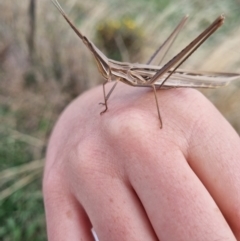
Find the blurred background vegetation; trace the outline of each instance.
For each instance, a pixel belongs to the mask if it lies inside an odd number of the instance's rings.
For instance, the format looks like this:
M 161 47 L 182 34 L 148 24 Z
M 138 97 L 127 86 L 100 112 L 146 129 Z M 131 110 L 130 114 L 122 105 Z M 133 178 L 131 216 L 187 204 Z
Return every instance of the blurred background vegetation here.
M 41 182 L 46 144 L 52 128 L 60 113 L 71 100 L 85 90 L 103 82 L 97 70 L 96 65 L 91 55 L 66 23 L 49 0 L 27 0 L 23 1 L 3 0 L 0 4 L 0 240 L 6 241 L 31 240 L 46 240 L 45 221 L 41 189 Z M 181 0 L 177 1 L 157 0 L 104 0 L 100 1 L 94 0 L 83 1 L 79 0 L 61 0 L 60 2 L 68 15 L 80 30 L 94 42 L 107 56 L 117 60 L 145 63 L 154 51 L 165 39 L 185 14 L 190 14 L 190 19 L 171 50 L 166 61 L 179 51 L 218 16 L 223 12 L 226 16 L 225 24 L 182 66 L 190 69 L 232 72 L 240 72 L 240 0 L 218 0 L 214 1 L 202 0 Z M 236 81 L 229 86 L 218 90 L 206 90 L 205 93 L 230 122 L 239 134 L 240 132 L 240 83 Z

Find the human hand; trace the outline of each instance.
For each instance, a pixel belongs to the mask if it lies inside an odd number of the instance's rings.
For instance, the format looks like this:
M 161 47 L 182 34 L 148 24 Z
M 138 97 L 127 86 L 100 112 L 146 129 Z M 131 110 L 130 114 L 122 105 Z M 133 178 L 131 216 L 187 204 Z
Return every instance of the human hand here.
M 48 148 L 43 183 L 43 188 L 49 241 L 82 240 L 87 241 L 94 240 L 90 230 L 93 225 L 100 241 L 119 241 L 192 240 L 240 240 L 240 138 L 229 124 L 208 100 L 197 91 L 192 89 L 174 89 L 157 92 L 159 104 L 163 122 L 163 129 L 159 129 L 159 121 L 152 91 L 144 88 L 133 88 L 120 83 L 109 101 L 109 111 L 100 116 L 103 107 L 97 104 L 102 100 L 102 88 L 98 87 L 83 94 L 67 107 L 57 123 L 51 137 Z

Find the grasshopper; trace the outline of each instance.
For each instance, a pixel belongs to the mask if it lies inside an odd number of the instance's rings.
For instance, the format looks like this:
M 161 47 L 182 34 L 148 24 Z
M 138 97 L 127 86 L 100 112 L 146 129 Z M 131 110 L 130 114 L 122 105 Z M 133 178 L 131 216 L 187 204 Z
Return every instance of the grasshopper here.
M 60 5 L 57 0 L 51 0 L 74 31 L 90 51 L 95 59 L 98 67 L 99 71 L 105 80 L 103 87 L 104 103 L 99 103 L 105 106 L 105 108 L 100 114 L 105 113 L 108 109 L 107 101 L 118 83 L 120 81 L 128 85 L 136 87 L 149 87 L 153 89 L 157 109 L 158 117 L 160 124 L 160 129 L 163 126 L 156 91 L 156 89 L 181 88 L 215 88 L 227 85 L 230 82 L 240 77 L 240 74 L 236 73 L 209 72 L 191 71 L 187 71 L 179 68 L 182 63 L 186 61 L 192 54 L 201 45 L 223 24 L 225 17 L 221 15 L 208 27 L 183 49 L 164 65 L 163 66 L 150 64 L 155 60 L 157 56 L 161 55 L 161 62 L 164 57 L 176 38 L 178 34 L 183 27 L 188 17 L 189 16 L 185 16 L 166 40 L 155 52 L 145 64 L 122 62 L 116 61 L 108 58 L 85 36 L 77 29 L 67 16 Z M 112 81 L 116 81 L 108 93 L 106 95 L 105 86 L 106 84 Z

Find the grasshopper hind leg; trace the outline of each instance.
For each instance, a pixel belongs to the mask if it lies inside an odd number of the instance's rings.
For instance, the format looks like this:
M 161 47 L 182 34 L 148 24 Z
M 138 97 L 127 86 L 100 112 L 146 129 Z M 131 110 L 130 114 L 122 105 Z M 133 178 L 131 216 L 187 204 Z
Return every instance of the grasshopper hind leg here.
M 158 114 L 158 116 L 160 124 L 160 128 L 161 130 L 163 126 L 162 122 L 162 119 L 160 113 L 158 101 L 157 96 L 156 89 L 155 85 L 151 85 L 152 89 L 153 88 L 155 100 Z

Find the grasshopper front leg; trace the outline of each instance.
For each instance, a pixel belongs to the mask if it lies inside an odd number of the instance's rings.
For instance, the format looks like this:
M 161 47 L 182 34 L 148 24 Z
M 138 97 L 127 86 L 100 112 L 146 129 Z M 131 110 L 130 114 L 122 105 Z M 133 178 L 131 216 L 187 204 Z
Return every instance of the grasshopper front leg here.
M 103 85 L 103 91 L 104 99 L 104 103 L 102 102 L 98 103 L 105 106 L 105 109 L 101 112 L 100 113 L 101 116 L 104 112 L 105 113 L 108 109 L 107 102 L 107 98 L 105 90 L 105 86 L 108 82 L 108 80 L 107 80 L 103 83 L 102 87 Z
M 107 82 L 108 83 L 110 81 L 105 81 L 103 84 L 103 92 L 104 98 L 104 102 L 105 103 L 101 102 L 98 104 L 105 105 L 105 109 L 99 114 L 101 115 L 107 111 L 108 109 L 107 102 L 110 96 L 118 83 L 118 79 L 114 84 L 106 96 L 105 86 Z
M 109 67 L 108 79 L 104 82 L 102 86 L 103 86 L 104 104 L 103 102 L 98 103 L 105 106 L 105 108 L 101 113 L 100 111 L 100 115 L 101 115 L 107 111 L 108 109 L 108 107 L 107 102 L 110 96 L 115 88 L 117 84 L 119 79 L 117 79 L 117 80 L 110 90 L 106 96 L 106 94 L 105 85 L 109 82 L 111 82 L 111 70 Z

